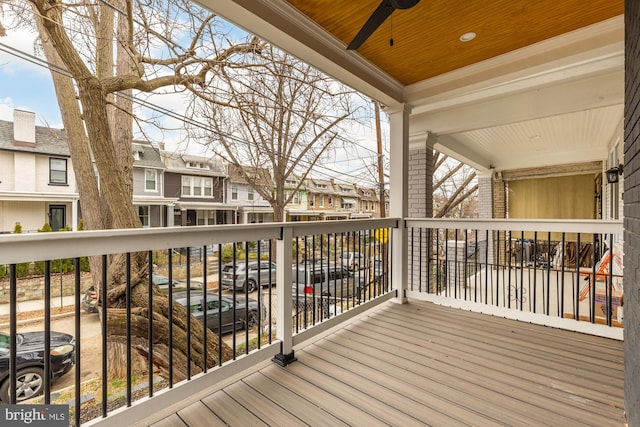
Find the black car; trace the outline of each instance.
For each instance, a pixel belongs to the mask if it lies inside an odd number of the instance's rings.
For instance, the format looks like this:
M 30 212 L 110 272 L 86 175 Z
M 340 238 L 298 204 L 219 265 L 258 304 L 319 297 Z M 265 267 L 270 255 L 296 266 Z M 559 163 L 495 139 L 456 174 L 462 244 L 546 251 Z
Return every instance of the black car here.
M 206 326 L 214 332 L 226 333 L 241 329 L 247 329 L 257 325 L 259 313 L 258 310 L 258 301 L 249 298 L 248 310 L 245 297 L 236 297 L 235 302 L 232 296 L 223 296 L 220 298 L 218 294 L 212 293 L 207 293 L 206 300 Z M 192 292 L 190 296 L 190 311 L 193 316 L 203 322 L 204 316 L 204 307 L 202 293 Z M 186 291 L 175 295 L 175 301 L 185 306 L 187 305 Z M 235 327 L 234 324 L 234 309 L 235 311 Z M 221 316 L 223 322 L 219 322 Z
M 44 384 L 44 353 L 45 349 L 44 332 L 29 332 L 17 334 L 16 339 L 17 353 L 16 401 L 20 402 L 39 395 L 43 392 Z M 74 337 L 65 333 L 51 332 L 50 361 L 51 379 L 57 378 L 68 372 L 74 366 L 75 344 Z M 0 331 L 0 400 L 5 403 L 9 403 L 11 394 L 9 390 L 10 386 L 9 351 L 10 336 Z
M 98 296 L 93 285 L 86 292 L 81 302 L 84 311 L 88 313 L 97 313 L 98 309 L 97 305 L 98 301 Z M 172 280 L 173 292 L 179 292 L 187 290 L 188 286 L 192 291 L 202 290 L 203 285 L 201 281 L 191 280 L 189 287 L 185 281 Z M 169 290 L 169 280 L 166 276 L 154 274 L 153 276 L 153 282 L 163 294 L 168 294 Z

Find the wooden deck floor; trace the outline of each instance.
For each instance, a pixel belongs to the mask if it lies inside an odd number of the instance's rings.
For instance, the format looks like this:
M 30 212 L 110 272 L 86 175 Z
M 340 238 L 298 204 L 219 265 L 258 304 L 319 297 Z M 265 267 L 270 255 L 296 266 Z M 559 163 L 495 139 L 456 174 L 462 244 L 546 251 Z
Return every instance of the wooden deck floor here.
M 447 308 L 427 303 L 394 304 L 388 303 L 318 341 L 296 349 L 297 361 L 285 368 L 271 364 L 181 410 L 153 426 L 259 426 L 338 425 L 371 426 L 383 425 L 406 426 L 412 425 L 535 426 L 624 426 L 623 391 L 623 342 L 616 341 Z

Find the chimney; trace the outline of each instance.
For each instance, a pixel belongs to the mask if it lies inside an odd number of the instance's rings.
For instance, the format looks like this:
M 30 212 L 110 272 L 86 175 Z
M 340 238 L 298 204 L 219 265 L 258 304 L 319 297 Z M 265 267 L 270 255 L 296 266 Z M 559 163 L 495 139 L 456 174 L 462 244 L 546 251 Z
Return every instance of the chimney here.
M 35 113 L 21 110 L 14 110 L 14 145 L 35 147 Z

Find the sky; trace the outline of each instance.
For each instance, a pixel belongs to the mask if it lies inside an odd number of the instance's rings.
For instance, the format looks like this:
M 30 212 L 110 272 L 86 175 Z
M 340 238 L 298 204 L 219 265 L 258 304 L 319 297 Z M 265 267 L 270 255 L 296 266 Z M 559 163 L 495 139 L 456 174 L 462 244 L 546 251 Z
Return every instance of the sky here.
M 36 36 L 26 30 L 8 30 L 6 37 L 0 37 L 0 120 L 13 121 L 13 110 L 18 109 L 36 112 L 36 125 L 57 128 L 63 127 L 50 73 L 46 68 L 6 52 L 15 50 L 41 57 L 34 49 Z M 374 172 L 377 159 L 376 148 L 375 124 L 372 120 L 364 125 L 355 125 L 349 129 L 346 138 L 354 142 L 344 150 L 336 151 L 327 165 L 318 168 L 314 175 L 319 178 L 327 178 L 331 175 L 341 177 L 346 181 L 356 181 L 356 176 L 371 181 L 377 180 L 377 173 L 363 173 L 367 168 Z M 191 143 L 186 144 L 179 142 L 184 140 L 184 132 L 176 131 L 162 134 L 158 129 L 146 129 L 147 135 L 154 142 L 163 142 L 168 151 L 186 151 L 193 154 L 204 154 L 202 145 Z M 180 93 L 153 97 L 152 103 L 175 112 L 184 111 L 185 102 Z M 165 126 L 177 129 L 182 127 L 180 121 L 174 118 L 165 118 Z M 383 138 L 388 135 L 388 123 L 382 122 Z

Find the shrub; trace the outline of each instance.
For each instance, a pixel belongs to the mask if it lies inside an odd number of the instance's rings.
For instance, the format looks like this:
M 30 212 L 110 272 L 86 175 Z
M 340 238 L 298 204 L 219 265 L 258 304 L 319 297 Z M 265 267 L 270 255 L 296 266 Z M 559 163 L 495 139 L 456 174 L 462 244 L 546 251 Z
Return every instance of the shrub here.
M 228 244 L 223 246 L 222 251 L 222 260 L 225 262 L 229 262 L 233 260 L 233 246 L 232 244 Z M 245 259 L 246 253 L 238 246 L 236 246 L 236 260 Z
M 47 222 L 45 222 L 41 229 L 38 229 L 38 232 L 52 232 L 52 229 L 49 223 Z
M 14 227 L 13 234 L 21 234 L 22 232 L 22 227 L 20 223 L 18 222 L 16 222 Z

